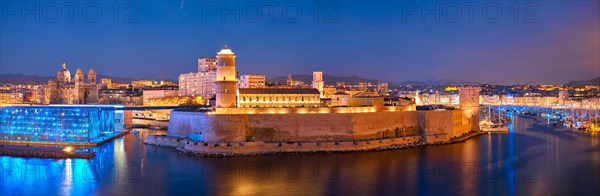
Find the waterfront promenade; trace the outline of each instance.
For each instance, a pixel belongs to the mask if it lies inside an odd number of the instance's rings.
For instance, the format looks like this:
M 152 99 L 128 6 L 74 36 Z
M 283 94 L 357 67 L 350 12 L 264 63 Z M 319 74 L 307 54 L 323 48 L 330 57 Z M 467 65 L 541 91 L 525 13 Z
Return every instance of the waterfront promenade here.
M 76 158 L 89 159 L 95 156 L 96 152 L 76 152 L 74 148 L 72 152 L 64 151 L 64 147 L 46 146 L 34 146 L 12 145 L 0 145 L 0 156 L 24 157 L 31 158 L 50 158 L 63 159 Z

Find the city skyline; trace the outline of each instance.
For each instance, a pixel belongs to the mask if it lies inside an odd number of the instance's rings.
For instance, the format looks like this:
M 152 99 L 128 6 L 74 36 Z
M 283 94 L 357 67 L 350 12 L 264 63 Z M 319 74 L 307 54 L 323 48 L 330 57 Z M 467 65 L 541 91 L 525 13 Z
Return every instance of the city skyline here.
M 129 5 L 119 4 L 121 10 L 130 5 L 139 9 L 132 21 L 126 21 L 123 12 L 115 23 L 110 3 L 97 3 L 104 14 L 98 21 L 90 22 L 84 17 L 75 15 L 72 24 L 66 16 L 55 22 L 48 22 L 45 14 L 37 23 L 33 14 L 23 22 L 18 14 L 4 14 L 0 34 L 0 74 L 17 74 L 53 76 L 57 65 L 64 61 L 73 69 L 94 67 L 98 72 L 117 77 L 175 79 L 181 73 L 194 72 L 197 57 L 212 57 L 219 48 L 228 45 L 238 52 L 239 73 L 261 73 L 271 77 L 285 76 L 288 72 L 307 75 L 316 70 L 323 71 L 326 75 L 341 76 L 357 75 L 363 78 L 392 82 L 419 81 L 434 79 L 456 78 L 465 81 L 506 84 L 545 83 L 562 84 L 574 80 L 588 80 L 600 76 L 600 51 L 598 2 L 591 1 L 573 2 L 534 2 L 538 9 L 529 21 L 521 15 L 516 23 L 511 9 L 514 2 L 502 2 L 496 3 L 503 12 L 498 21 L 488 21 L 489 17 L 475 13 L 472 23 L 464 11 L 459 21 L 448 21 L 448 14 L 440 16 L 435 14 L 419 13 L 422 6 L 435 6 L 435 4 L 411 4 L 404 2 L 384 6 L 376 3 L 360 2 L 339 2 L 317 5 L 322 8 L 339 9 L 329 19 L 322 16 L 315 18 L 310 11 L 313 2 L 298 2 L 299 9 L 304 13 L 298 21 L 290 21 L 285 15 L 275 14 L 272 21 L 266 15 L 256 21 L 248 21 L 248 13 L 230 14 L 221 15 L 222 5 L 231 6 L 236 4 L 209 4 L 193 1 L 189 2 L 135 2 Z M 518 4 L 523 16 L 528 14 L 530 4 Z M 452 9 L 455 4 L 439 3 L 440 8 Z M 217 6 L 215 13 L 207 13 L 206 6 Z M 416 14 L 410 14 L 411 6 L 416 6 Z M 248 5 L 239 1 L 242 12 Z M 476 7 L 494 7 L 482 3 Z M 258 4 L 265 13 L 265 4 Z M 237 16 L 241 17 L 239 22 L 234 21 Z M 466 5 L 458 4 L 462 10 Z M 288 4 L 280 3 L 280 8 Z
M 423 195 L 600 195 L 600 23 L 600 1 L 388 1 L 384 0 L 240 1 L 171 0 L 85 1 L 60 0 L 56 1 L 0 0 L 0 195 Z
M 505 83 L 473 81 L 466 81 L 451 77 L 439 78 L 424 78 L 415 80 L 389 81 L 379 80 L 375 78 L 366 78 L 356 74 L 350 75 L 344 75 L 344 76 L 332 74 L 323 74 L 328 77 L 343 79 L 339 81 L 329 80 L 324 82 L 327 84 L 334 84 L 337 82 L 343 82 L 347 79 L 354 80 L 360 80 L 366 82 L 371 82 L 376 81 L 389 83 L 393 85 L 416 84 L 421 84 L 428 85 L 432 84 L 449 85 L 474 84 L 484 84 L 508 86 L 515 85 L 538 85 L 543 84 L 560 85 L 564 85 L 568 83 L 574 82 L 597 81 L 600 77 L 585 79 L 587 78 L 576 79 L 561 83 L 540 83 L 531 81 L 522 83 L 517 82 L 513 83 Z M 40 80 L 43 84 L 47 80 L 38 78 L 54 78 L 56 74 L 45 75 L 17 73 L 0 73 L 0 75 L 9 75 L 12 77 L 7 81 L 13 81 L 7 83 L 22 83 L 25 81 Z M 99 78 L 116 79 L 122 81 L 148 80 L 161 81 L 177 81 L 177 78 L 160 78 L 138 77 L 100 74 Z M 286 78 L 286 75 L 265 75 L 268 82 L 281 82 L 282 78 Z M 311 77 L 309 73 L 295 73 L 287 72 L 294 78 L 299 76 L 303 78 L 299 80 L 306 83 L 307 81 L 305 77 Z M 256 74 L 260 72 L 256 71 L 255 72 L 239 73 L 240 75 L 249 74 Z M 76 66 L 77 69 L 81 69 L 83 66 Z M 88 69 L 94 69 L 90 65 Z M 195 73 L 193 70 L 188 73 Z M 64 60 L 62 64 L 67 62 Z M 39 79 L 31 79 L 35 77 Z M 17 79 L 19 78 L 24 78 L 21 80 Z M 355 84 L 351 82 L 348 84 Z M 38 81 L 33 83 L 39 83 Z

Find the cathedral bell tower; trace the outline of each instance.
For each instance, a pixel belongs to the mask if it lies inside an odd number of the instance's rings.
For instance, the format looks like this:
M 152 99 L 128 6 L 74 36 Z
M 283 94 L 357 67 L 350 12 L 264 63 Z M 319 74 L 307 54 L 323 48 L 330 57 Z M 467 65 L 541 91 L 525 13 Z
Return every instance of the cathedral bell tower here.
M 81 68 L 78 68 L 76 71 L 76 72 L 74 80 L 75 84 L 82 84 L 84 81 L 84 75 Z
M 226 47 L 217 53 L 217 74 L 215 82 L 216 88 L 216 108 L 237 108 L 237 83 L 235 63 L 235 59 L 236 57 L 232 50 Z
M 94 69 L 92 68 L 91 67 L 88 73 L 87 82 L 91 84 L 96 84 L 96 74 Z

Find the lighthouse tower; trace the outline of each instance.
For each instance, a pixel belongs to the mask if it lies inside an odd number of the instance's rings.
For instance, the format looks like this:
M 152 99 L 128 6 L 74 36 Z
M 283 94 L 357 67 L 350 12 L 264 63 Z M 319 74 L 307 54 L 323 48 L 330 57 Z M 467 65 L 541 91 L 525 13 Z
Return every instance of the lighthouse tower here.
M 217 74 L 215 82 L 216 88 L 216 108 L 233 108 L 237 107 L 237 84 L 235 62 L 236 55 L 226 46 L 217 53 Z

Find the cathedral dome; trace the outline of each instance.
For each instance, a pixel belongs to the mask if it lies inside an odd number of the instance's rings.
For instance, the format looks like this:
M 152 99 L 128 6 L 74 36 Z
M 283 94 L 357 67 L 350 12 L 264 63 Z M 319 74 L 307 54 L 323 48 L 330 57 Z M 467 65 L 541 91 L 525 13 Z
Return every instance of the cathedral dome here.
M 88 75 L 90 75 L 94 74 L 95 75 L 96 74 L 94 69 L 92 68 L 91 67 L 88 73 Z
M 69 70 L 66 69 L 66 64 L 64 63 L 63 62 L 62 67 L 59 71 L 58 70 L 57 77 L 58 82 L 65 83 L 70 82 L 71 80 L 71 76 Z

